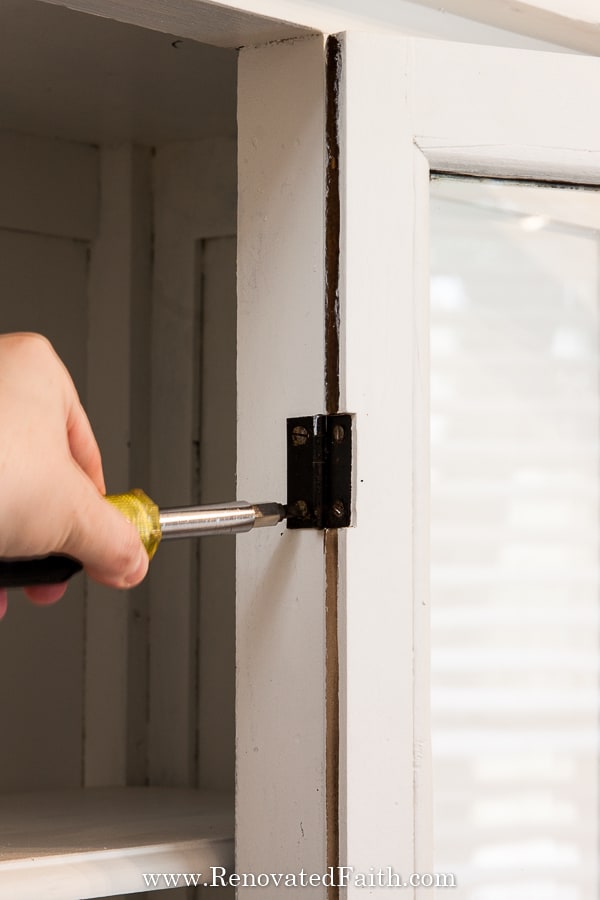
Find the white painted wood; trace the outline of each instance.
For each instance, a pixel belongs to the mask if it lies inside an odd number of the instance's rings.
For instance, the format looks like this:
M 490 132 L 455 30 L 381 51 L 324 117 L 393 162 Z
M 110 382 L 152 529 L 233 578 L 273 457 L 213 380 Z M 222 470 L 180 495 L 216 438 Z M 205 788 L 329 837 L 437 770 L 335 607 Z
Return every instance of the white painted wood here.
M 233 47 L 248 46 L 300 36 L 309 32 L 334 33 L 351 29 L 419 35 L 505 46 L 527 46 L 533 49 L 548 48 L 548 33 L 553 44 L 586 52 L 593 50 L 594 33 L 589 22 L 580 27 L 576 17 L 566 6 L 561 16 L 552 20 L 552 28 L 548 29 L 547 14 L 529 9 L 522 27 L 520 20 L 523 4 L 511 14 L 506 10 L 504 27 L 495 27 L 501 22 L 496 4 L 488 14 L 479 10 L 476 0 L 472 0 L 464 15 L 455 15 L 460 0 L 455 0 L 453 10 L 420 0 L 323 0 L 319 3 L 305 0 L 179 0 L 166 10 L 161 6 L 159 15 L 155 4 L 122 0 L 45 0 L 51 4 L 67 5 L 74 9 L 112 17 L 117 20 L 160 30 L 221 46 Z
M 324 410 L 324 63 L 322 37 L 241 51 L 239 67 L 238 363 L 238 495 L 255 500 L 285 500 L 285 418 Z M 322 536 L 315 532 L 294 532 L 275 527 L 240 536 L 237 541 L 236 832 L 236 871 L 323 872 L 326 858 L 325 788 L 325 712 L 324 561 Z M 326 888 L 297 888 L 302 896 L 325 897 Z M 261 897 L 274 897 L 282 893 L 273 887 L 261 889 Z
M 473 18 L 480 16 L 489 22 L 502 13 L 507 17 L 510 11 L 514 15 L 528 15 L 533 16 L 545 13 L 556 14 L 582 23 L 597 24 L 597 11 L 594 0 L 571 0 L 568 4 L 563 0 L 520 0 L 509 5 L 505 0 L 491 0 L 486 5 L 486 10 L 479 10 L 475 0 L 448 0 L 447 7 L 448 9 Z M 434 0 L 415 0 L 423 5 L 433 5 Z
M 32 606 L 19 591 L 12 591 L 7 615 L 0 630 L 0 707 L 2 738 L 0 745 L 0 790 L 80 786 L 82 767 L 82 744 L 84 592 L 84 579 L 79 576 L 73 579 L 66 596 L 58 605 L 42 609 Z M 5 331 L 32 330 L 47 334 L 69 367 L 81 395 L 85 398 L 86 378 L 85 340 L 87 319 L 85 298 L 88 266 L 88 248 L 85 242 L 0 229 L 0 330 Z M 6 218 L 10 210 L 6 204 L 3 211 Z
M 58 5 L 66 5 L 71 8 L 152 29 L 218 46 L 235 47 L 265 43 L 302 35 L 305 29 L 282 21 L 282 16 L 277 12 L 269 18 L 261 17 L 260 12 L 251 7 L 245 11 L 242 4 L 214 3 L 201 0 L 171 0 L 167 7 L 158 0 L 137 0 L 133 3 L 126 0 L 50 0 L 46 2 Z
M 527 35 L 596 56 L 600 49 L 600 28 L 595 0 L 515 0 L 489 0 L 484 4 L 476 0 L 446 0 L 444 10 L 487 25 Z M 415 0 L 419 5 L 440 9 L 437 0 Z
M 430 667 L 430 606 L 429 587 L 430 553 L 430 314 L 429 305 L 430 276 L 429 257 L 430 226 L 429 217 L 429 167 L 426 157 L 416 150 L 413 156 L 415 205 L 414 212 L 414 332 L 413 399 L 414 433 L 412 471 L 413 485 L 412 512 L 414 573 L 413 578 L 413 625 L 414 733 L 413 737 L 414 755 L 414 871 L 420 873 L 435 873 L 435 860 L 430 836 L 433 828 L 433 788 L 431 774 Z M 431 896 L 431 887 L 415 890 L 415 897 L 424 900 Z
M 201 240 L 234 234 L 236 205 L 235 142 L 219 139 L 198 143 L 166 145 L 158 150 L 155 161 L 155 236 L 153 316 L 151 496 L 162 506 L 176 506 L 199 502 L 198 464 L 201 360 L 198 247 Z M 193 540 L 163 544 L 152 564 L 150 584 L 150 644 L 149 773 L 152 784 L 193 785 L 197 776 L 196 728 L 198 712 L 196 694 L 198 671 L 198 548 Z
M 434 166 L 456 171 L 597 183 L 600 172 L 600 125 L 586 111 L 598 101 L 600 62 L 596 59 L 454 45 L 440 42 L 349 34 L 344 43 L 341 170 L 344 186 L 342 243 L 343 403 L 357 415 L 357 527 L 348 531 L 343 556 L 341 626 L 341 750 L 342 862 L 359 869 L 391 865 L 403 873 L 432 871 L 431 786 L 427 727 L 428 689 L 427 585 L 428 479 L 427 203 L 429 169 Z M 354 897 L 359 889 L 349 888 L 345 896 Z M 403 896 L 412 896 L 404 887 L 396 889 Z
M 0 218 L 0 325 L 1 331 L 38 331 L 47 335 L 69 368 L 83 399 L 86 393 L 86 364 L 88 240 L 95 232 L 97 211 L 97 153 L 91 148 L 3 134 L 0 138 L 0 191 L 2 195 Z M 4 735 L 0 751 L 0 788 L 6 789 L 78 786 L 82 778 L 82 683 L 85 580 L 74 578 L 66 598 L 57 606 L 43 610 L 34 608 L 16 591 L 12 593 L 9 611 L 0 634 L 0 704 Z
M 115 493 L 132 487 L 131 454 L 134 445 L 139 463 L 137 475 L 144 474 L 143 456 L 148 458 L 149 410 L 147 379 L 136 378 L 136 367 L 148 372 L 149 341 L 136 342 L 134 334 L 146 332 L 149 321 L 150 243 L 150 151 L 126 145 L 102 149 L 100 173 L 101 196 L 99 233 L 92 250 L 89 285 L 89 314 L 87 410 L 102 452 L 107 491 Z M 87 588 L 85 678 L 85 785 L 124 785 L 127 781 L 128 717 L 137 722 L 145 707 L 145 686 L 140 685 L 137 696 L 129 696 L 129 622 L 133 629 L 139 627 L 140 618 L 132 619 L 132 605 L 141 603 L 140 594 L 146 593 L 146 584 L 137 591 L 137 598 L 90 581 Z M 133 678 L 144 665 L 145 649 L 140 648 L 131 663 Z M 138 724 L 138 742 L 143 740 L 143 725 Z M 136 416 L 138 404 L 145 411 L 145 417 Z
M 127 142 L 152 146 L 158 143 L 235 135 L 236 52 L 188 40 L 175 41 L 174 36 L 31 0 L 4 0 L 0 5 L 0 81 L 12 87 L 3 95 L 0 107 L 1 130 L 97 144 L 117 144 Z M 44 180 L 42 166 L 35 178 L 44 185 L 44 193 L 59 186 Z
M 108 487 L 112 490 L 150 483 L 149 432 L 151 402 L 150 353 L 150 150 L 123 144 L 115 149 L 11 135 L 1 135 L 0 283 L 5 299 L 2 328 L 40 330 L 50 337 L 73 373 L 101 444 Z M 84 633 L 83 579 L 75 579 L 65 600 L 49 611 L 32 610 L 23 600 L 13 600 L 8 620 L 3 623 L 4 697 L 1 699 L 5 735 L 0 783 L 7 788 L 142 783 L 146 776 L 147 661 L 144 594 L 149 582 L 129 597 L 91 585 Z M 176 304 L 180 279 L 194 287 L 185 298 L 198 313 L 199 278 L 210 275 L 213 302 L 225 283 L 235 302 L 235 128 L 232 93 L 213 91 L 204 111 L 198 101 L 187 107 L 177 102 L 181 83 L 199 77 L 196 63 L 189 60 L 166 90 L 158 108 L 156 90 L 145 111 L 154 115 L 143 127 L 159 138 L 196 136 L 200 132 L 189 127 L 191 110 L 207 132 L 227 131 L 229 138 L 207 141 L 202 148 L 190 144 L 163 148 L 159 155 L 167 170 L 180 217 L 165 217 L 171 249 L 180 238 L 185 250 L 163 253 L 165 231 L 157 235 L 158 274 L 169 296 L 168 268 L 174 275 Z M 36 831 L 37 810 L 23 821 L 22 859 L 0 872 L 0 894 L 7 883 L 10 897 L 90 897 L 146 889 L 134 873 L 131 857 L 161 870 L 195 871 L 202 862 L 228 863 L 232 855 L 232 826 L 227 826 L 226 837 L 207 849 L 200 841 L 184 842 L 184 831 L 167 831 L 167 845 L 136 852 L 153 810 L 142 804 L 130 847 L 123 855 L 92 851 L 83 860 L 74 850 L 87 826 L 64 795 L 57 799 L 68 831 L 64 851 L 41 865 L 31 859 L 32 846 L 52 847 L 53 828 Z M 160 735 L 156 752 L 150 740 L 150 771 L 156 780 L 176 780 L 180 733 L 169 734 L 160 703 L 167 707 L 185 693 L 189 752 L 186 781 L 233 785 L 233 596 L 224 617 L 218 605 L 211 613 L 200 651 L 211 650 L 213 663 L 224 665 L 230 682 L 224 701 L 208 652 L 203 653 L 200 680 L 203 693 L 198 716 L 196 608 L 190 607 L 190 665 L 184 690 L 161 654 L 166 635 L 155 628 L 153 654 L 156 705 L 150 705 L 151 727 Z M 112 795 L 108 822 L 89 798 L 83 800 L 104 851 L 107 833 L 116 834 Z M 182 471 L 177 429 L 162 437 L 161 448 L 170 443 L 168 479 Z M 200 363 L 197 344 L 189 344 L 186 388 L 192 386 L 196 402 Z M 170 358 L 177 358 L 189 334 L 184 325 L 169 348 L 157 341 L 168 370 Z M 77 126 L 88 136 L 102 107 L 101 97 L 84 109 Z M 225 81 L 236 72 L 228 53 L 226 67 L 212 65 L 217 53 L 203 55 L 211 76 Z M 193 425 L 192 480 L 197 478 L 198 414 L 193 403 L 183 421 Z M 223 239 L 227 245 L 225 252 L 210 252 L 204 273 L 198 265 L 198 250 Z M 122 125 L 126 136 L 133 134 L 145 110 L 133 107 Z M 180 654 L 179 634 L 167 630 L 171 662 Z M 235 364 L 229 361 L 229 391 L 235 405 Z M 72 125 L 53 122 L 50 109 L 47 132 L 68 130 Z M 14 806 L 3 797 L 1 805 L 14 826 Z M 165 600 L 172 604 L 175 579 L 169 579 Z M 63 92 L 71 124 L 79 118 Z M 99 186 L 101 186 L 100 234 L 97 241 Z M 211 808 L 207 816 L 219 822 L 220 810 Z M 188 261 L 188 271 L 179 272 L 179 263 Z M 190 502 L 198 498 L 186 494 L 179 502 Z M 25 130 L 28 110 L 20 110 Z M 202 727 L 199 738 L 195 731 L 196 718 Z M 22 810 L 29 801 L 14 800 Z M 135 85 L 122 83 L 134 95 Z
M 97 150 L 91 146 L 0 132 L 0 227 L 82 240 L 93 238 L 96 234 L 98 213 Z
M 414 871 L 413 668 L 413 586 L 415 576 L 413 554 L 413 453 L 416 429 L 412 417 L 415 359 L 414 260 L 415 169 L 421 170 L 410 130 L 410 118 L 396 76 L 406 64 L 406 44 L 393 41 L 393 60 L 384 41 L 348 35 L 344 46 L 341 129 L 343 195 L 341 315 L 343 326 L 341 405 L 356 415 L 356 526 L 346 533 L 344 592 L 340 597 L 340 653 L 341 657 L 340 862 L 363 873 L 389 866 L 403 873 Z M 394 90 L 394 107 L 382 109 L 384 91 Z M 342 896 L 356 897 L 361 889 L 351 888 Z M 387 895 L 406 894 L 406 890 L 389 888 Z
M 418 140 L 419 145 L 426 153 L 433 170 L 459 174 L 510 178 L 515 177 L 558 181 L 564 177 L 564 151 L 560 148 L 532 147 L 524 148 L 495 144 L 477 149 L 469 146 L 444 146 L 429 137 L 423 137 Z M 598 185 L 598 152 L 592 149 L 575 151 L 571 157 L 570 170 L 572 183 Z
M 198 273 L 201 284 L 200 352 L 201 378 L 200 390 L 199 475 L 199 490 L 201 503 L 223 502 L 236 497 L 236 383 L 237 341 L 236 238 L 224 237 L 202 241 L 198 249 Z M 200 595 L 198 639 L 198 787 L 212 789 L 232 789 L 235 782 L 235 555 L 236 537 L 222 535 L 197 541 Z
M 591 140 L 587 102 L 597 94 L 597 62 L 595 58 L 576 56 L 567 58 L 549 53 L 528 55 L 523 51 L 472 47 L 423 41 L 414 44 L 414 62 L 409 75 L 413 93 L 415 142 L 424 150 L 432 166 L 457 171 L 491 174 L 572 180 L 597 184 L 599 145 Z M 498 74 L 506 65 L 517 74 L 521 85 L 520 89 Z M 585 91 L 575 92 L 571 86 L 576 83 L 587 86 Z
M 150 462 L 151 456 L 150 429 L 152 396 L 149 387 L 151 383 L 152 273 L 152 158 L 150 149 L 134 146 L 131 151 L 130 187 L 132 222 L 130 242 L 131 261 L 129 350 L 130 354 L 129 387 L 131 398 L 129 410 L 130 443 L 129 450 L 129 485 L 150 485 Z M 128 785 L 147 784 L 147 713 L 149 684 L 148 665 L 148 626 L 149 584 L 147 580 L 131 592 L 129 599 L 128 656 L 127 766 L 126 781 Z
M 12 900 L 31 900 L 42 896 L 51 900 L 80 900 L 123 893 L 141 893 L 147 888 L 143 874 L 182 873 L 200 874 L 209 884 L 213 877 L 212 867 L 231 869 L 233 858 L 233 830 L 232 797 L 226 794 L 154 788 L 126 788 L 122 789 L 94 789 L 14 794 L 3 796 L 0 811 L 0 894 Z M 158 879 L 163 888 L 168 887 L 164 879 Z
M 426 249 L 419 217 L 427 187 L 425 163 L 470 171 L 597 181 L 598 128 L 589 116 L 599 85 L 596 61 L 446 46 L 442 43 L 351 37 L 346 61 L 345 158 L 344 406 L 357 413 L 357 523 L 342 551 L 346 604 L 342 621 L 343 756 L 342 761 L 342 858 L 355 867 L 392 864 L 407 871 L 424 867 L 430 852 L 423 792 L 428 790 L 425 762 L 413 773 L 413 747 L 426 754 L 423 722 L 426 654 L 411 655 L 413 644 L 421 649 L 426 618 L 411 605 L 425 603 L 423 408 L 417 373 L 426 369 L 426 347 L 417 336 L 426 328 L 420 305 Z M 323 63 L 321 38 L 243 51 L 240 75 L 240 279 L 239 494 L 254 499 L 284 499 L 284 417 L 323 409 Z M 238 699 L 238 871 L 267 869 L 325 871 L 324 771 L 324 650 L 322 545 L 317 535 L 283 533 L 275 529 L 239 538 Z M 198 241 L 231 234 L 234 203 L 211 200 L 223 184 L 217 176 L 234 158 L 216 141 L 207 156 L 186 169 L 189 147 L 166 148 L 156 172 L 180 180 L 159 196 L 172 198 L 158 209 L 155 361 L 158 379 L 151 398 L 167 415 L 152 427 L 157 453 L 151 485 L 182 492 L 166 502 L 190 502 L 197 421 L 193 413 L 197 329 L 193 301 Z M 187 589 L 194 590 L 191 550 L 158 574 L 153 599 L 151 773 L 154 780 L 184 784 L 195 779 L 196 609 Z M 132 5 L 98 3 L 94 11 L 124 16 Z M 162 27 L 158 10 L 135 7 L 151 27 Z M 200 216 L 201 230 L 181 224 Z M 399 408 L 401 421 L 390 422 L 390 410 Z

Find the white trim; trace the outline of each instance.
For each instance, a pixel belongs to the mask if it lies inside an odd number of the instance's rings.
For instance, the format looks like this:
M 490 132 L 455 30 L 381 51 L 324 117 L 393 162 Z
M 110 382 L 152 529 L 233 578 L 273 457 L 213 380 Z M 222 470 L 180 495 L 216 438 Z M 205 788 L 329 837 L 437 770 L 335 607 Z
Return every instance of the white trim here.
M 199 240 L 235 234 L 236 187 L 235 174 L 235 142 L 219 137 L 202 141 L 167 144 L 157 149 L 154 161 L 154 275 L 152 324 L 151 457 L 150 495 L 161 507 L 176 506 L 197 501 L 199 489 L 197 467 L 200 413 L 201 346 L 200 341 L 199 274 L 197 263 L 197 248 Z M 197 549 L 193 541 L 177 541 L 164 544 L 152 563 L 152 577 L 149 581 L 150 635 L 148 737 L 149 780 L 152 784 L 194 785 L 197 774 L 196 745 L 197 705 L 197 634 L 199 581 Z
M 89 283 L 88 345 L 86 405 L 102 452 L 108 492 L 127 490 L 130 483 L 132 419 L 134 409 L 145 401 L 134 389 L 133 370 L 144 367 L 143 354 L 150 351 L 140 347 L 135 354 L 133 333 L 148 316 L 148 310 L 134 307 L 135 297 L 147 292 L 150 281 L 150 154 L 146 149 L 123 145 L 117 148 L 103 148 L 100 152 L 101 198 L 98 235 L 92 246 Z M 86 612 L 85 676 L 84 782 L 86 786 L 123 785 L 127 782 L 128 726 L 128 698 L 128 646 L 131 611 L 121 592 L 90 581 L 87 585 Z M 111 646 L 111 660 L 107 660 L 106 646 Z M 144 432 L 138 433 L 138 440 L 144 445 Z M 138 590 L 145 594 L 146 584 Z M 131 714 L 138 718 L 138 709 Z
M 412 61 L 403 78 L 409 78 L 412 92 L 413 140 L 425 153 L 432 168 L 480 174 L 574 181 L 580 183 L 598 184 L 600 168 L 600 139 L 594 130 L 589 112 L 597 94 L 598 62 L 596 58 L 555 54 L 530 54 L 524 51 L 415 40 L 412 44 Z
M 0 893 L 12 900 L 29 900 L 40 897 L 74 900 L 146 892 L 144 873 L 202 873 L 209 883 L 212 879 L 211 866 L 232 868 L 233 852 L 231 797 L 223 793 L 157 788 L 98 788 L 91 790 L 62 790 L 7 794 L 3 796 L 0 814 Z M 166 887 L 166 882 L 159 876 L 158 885 Z
M 562 47 L 592 53 L 597 43 L 597 34 L 586 22 L 580 27 L 566 14 L 552 19 L 553 27 L 548 29 L 545 15 L 522 17 L 516 14 L 506 17 L 507 24 L 499 28 L 494 16 L 481 11 L 477 0 L 470 2 L 474 15 L 457 15 L 449 4 L 429 3 L 425 0 L 328 0 L 322 3 L 309 0 L 173 0 L 161 9 L 160 24 L 145 0 L 44 0 L 55 5 L 66 5 L 74 9 L 216 45 L 230 47 L 247 46 L 300 36 L 311 32 L 336 33 L 351 29 L 425 36 L 492 45 L 545 49 Z
M 600 20 L 597 3 L 593 0 L 531 0 L 488 0 L 484 3 L 479 0 L 445 0 L 444 7 L 446 11 L 492 27 L 511 31 L 594 55 L 600 54 Z M 439 10 L 439 0 L 413 0 L 420 5 Z
M 325 74 L 323 37 L 241 51 L 239 63 L 238 362 L 238 498 L 255 502 L 286 499 L 286 418 L 324 411 L 324 174 Z M 324 872 L 326 859 L 325 764 L 325 576 L 323 535 L 315 531 L 291 531 L 283 527 L 259 530 L 237 539 L 236 834 L 236 872 Z M 301 896 L 325 897 L 326 889 L 304 887 Z M 261 897 L 280 897 L 282 890 L 274 886 L 261 889 Z
M 251 46 L 301 36 L 317 29 L 304 25 L 301 20 L 297 25 L 284 20 L 284 10 L 275 10 L 270 18 L 264 18 L 257 3 L 214 3 L 209 0 L 171 0 L 167 3 L 161 3 L 159 12 L 155 4 L 150 4 L 145 0 L 43 0 L 54 5 L 67 6 L 74 10 L 110 18 L 118 21 L 217 46 L 232 47 Z
M 407 41 L 348 34 L 344 46 L 340 144 L 342 149 L 341 317 L 343 325 L 342 406 L 356 415 L 356 527 L 347 531 L 340 599 L 340 863 L 363 873 L 390 865 L 398 872 L 414 872 L 413 695 L 413 381 L 415 321 L 413 311 L 415 174 L 419 154 L 411 141 L 409 105 L 397 76 L 407 67 Z M 342 896 L 357 897 L 362 889 L 350 887 Z M 386 895 L 406 894 L 405 889 L 387 889 Z

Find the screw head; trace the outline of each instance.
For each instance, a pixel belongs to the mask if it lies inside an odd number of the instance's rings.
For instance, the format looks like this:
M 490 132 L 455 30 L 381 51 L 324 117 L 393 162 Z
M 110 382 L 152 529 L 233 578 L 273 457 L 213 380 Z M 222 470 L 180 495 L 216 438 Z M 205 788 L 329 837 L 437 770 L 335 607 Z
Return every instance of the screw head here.
M 331 507 L 331 511 L 334 517 L 340 519 L 345 515 L 345 508 L 344 504 L 341 500 L 337 500 L 333 502 Z
M 307 503 L 303 500 L 297 500 L 293 505 L 293 511 L 294 515 L 300 518 L 304 518 L 308 516 L 308 512 L 309 512 Z
M 335 424 L 333 428 L 332 433 L 333 439 L 335 443 L 340 443 L 344 440 L 345 436 L 345 431 L 343 426 L 339 424 Z
M 292 442 L 294 446 L 301 446 L 306 444 L 309 438 L 309 433 L 308 429 L 304 426 L 300 425 L 295 425 L 292 431 Z

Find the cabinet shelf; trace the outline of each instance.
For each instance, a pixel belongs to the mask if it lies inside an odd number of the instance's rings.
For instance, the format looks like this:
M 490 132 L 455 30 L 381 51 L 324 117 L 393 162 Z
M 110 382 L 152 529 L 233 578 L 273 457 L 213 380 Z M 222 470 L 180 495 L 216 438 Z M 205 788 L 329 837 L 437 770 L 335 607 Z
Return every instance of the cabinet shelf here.
M 127 788 L 97 788 L 3 794 L 0 798 L 0 897 L 12 900 L 36 900 L 40 897 L 74 900 L 140 892 L 148 889 L 143 873 L 201 873 L 209 883 L 212 878 L 211 866 L 233 868 L 234 820 L 232 795 L 184 789 L 131 787 Z M 155 887 L 168 887 L 165 882 Z

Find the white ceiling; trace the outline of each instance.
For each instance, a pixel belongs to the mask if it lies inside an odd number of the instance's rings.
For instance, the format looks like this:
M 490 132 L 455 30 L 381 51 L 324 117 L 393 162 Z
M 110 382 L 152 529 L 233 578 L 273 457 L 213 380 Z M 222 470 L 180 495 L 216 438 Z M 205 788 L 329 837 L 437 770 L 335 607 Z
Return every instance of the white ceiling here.
M 74 11 L 35 0 L 0 0 L 0 130 L 57 137 L 95 143 L 131 140 L 147 144 L 236 134 L 236 50 L 219 48 Z

